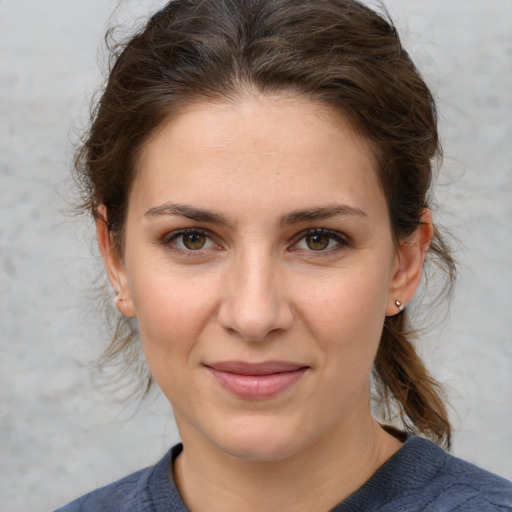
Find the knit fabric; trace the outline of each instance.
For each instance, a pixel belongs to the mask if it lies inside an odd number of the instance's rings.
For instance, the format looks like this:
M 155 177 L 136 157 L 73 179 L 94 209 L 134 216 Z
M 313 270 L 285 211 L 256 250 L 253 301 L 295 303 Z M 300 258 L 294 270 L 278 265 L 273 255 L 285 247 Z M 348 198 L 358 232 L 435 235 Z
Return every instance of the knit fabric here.
M 393 456 L 359 489 L 334 508 L 333 512 L 512 512 L 512 483 L 462 460 L 449 455 L 432 442 L 416 436 L 410 436 L 399 451 Z M 178 443 L 155 466 L 141 470 L 107 486 L 96 490 L 74 501 L 54 512 L 190 512 L 182 501 L 172 477 L 172 463 L 182 450 L 182 445 Z

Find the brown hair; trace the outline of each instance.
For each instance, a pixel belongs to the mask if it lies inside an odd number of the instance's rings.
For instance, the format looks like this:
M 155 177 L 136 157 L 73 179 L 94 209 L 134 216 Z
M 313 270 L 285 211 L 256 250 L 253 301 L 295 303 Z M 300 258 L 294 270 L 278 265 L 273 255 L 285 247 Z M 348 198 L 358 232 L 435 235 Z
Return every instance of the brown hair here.
M 254 90 L 261 94 L 288 92 L 305 95 L 329 106 L 343 115 L 357 131 L 372 142 L 377 157 L 380 182 L 387 200 L 392 228 L 397 240 L 403 240 L 418 227 L 423 209 L 428 207 L 428 194 L 431 183 L 433 158 L 440 155 L 435 105 L 431 93 L 401 44 L 395 28 L 387 15 L 380 15 L 355 0 L 176 0 L 170 2 L 150 19 L 140 32 L 112 52 L 113 62 L 104 91 L 94 112 L 90 130 L 76 157 L 76 171 L 86 207 L 96 218 L 99 205 L 105 205 L 108 213 L 108 226 L 120 255 L 123 251 L 123 233 L 129 190 L 134 179 L 138 152 L 157 127 L 176 112 L 192 102 L 215 99 L 234 99 L 245 91 Z M 384 412 L 388 415 L 395 411 L 408 431 L 423 434 L 441 444 L 449 445 L 451 429 L 437 382 L 429 375 L 411 343 L 412 332 L 406 311 L 386 319 L 374 369 L 374 378 Z M 133 342 L 136 329 L 120 317 L 110 345 L 105 352 L 104 361 L 131 363 L 138 360 L 138 343 Z M 434 259 L 445 270 L 450 285 L 454 281 L 455 267 L 448 248 L 436 228 L 428 259 Z

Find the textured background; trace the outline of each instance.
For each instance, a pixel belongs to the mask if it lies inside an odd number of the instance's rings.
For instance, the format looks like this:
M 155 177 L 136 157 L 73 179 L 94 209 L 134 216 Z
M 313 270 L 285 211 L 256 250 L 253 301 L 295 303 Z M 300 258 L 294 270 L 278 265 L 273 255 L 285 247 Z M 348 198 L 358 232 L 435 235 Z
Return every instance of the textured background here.
M 89 363 L 99 354 L 107 339 L 101 320 L 91 309 L 91 283 L 99 269 L 89 221 L 67 217 L 69 190 L 68 178 L 75 130 L 85 125 L 89 99 L 101 77 L 96 63 L 99 44 L 108 24 L 133 20 L 160 2 L 97 0 L 0 0 L 0 323 L 0 511 L 48 511 L 90 489 L 155 461 L 177 437 L 169 406 L 160 397 L 138 408 L 117 407 L 108 393 L 92 379 Z M 512 0 L 390 0 L 387 4 L 415 60 L 438 98 L 446 162 L 436 191 L 444 212 L 435 214 L 458 237 L 457 256 L 461 263 L 460 281 L 449 317 L 441 326 L 424 337 L 420 347 L 435 375 L 447 384 L 456 428 L 454 453 L 512 479 L 512 291 L 512 91 Z

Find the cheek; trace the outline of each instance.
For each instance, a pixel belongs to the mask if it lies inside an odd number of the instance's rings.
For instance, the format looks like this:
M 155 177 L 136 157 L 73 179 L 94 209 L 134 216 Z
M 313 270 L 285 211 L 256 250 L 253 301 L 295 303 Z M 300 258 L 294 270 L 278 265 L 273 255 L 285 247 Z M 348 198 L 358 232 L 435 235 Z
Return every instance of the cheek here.
M 387 300 L 387 287 L 381 276 L 375 272 L 353 273 L 342 275 L 344 270 L 340 270 L 340 275 L 313 286 L 304 287 L 299 293 L 302 298 L 297 307 L 308 331 L 320 347 L 324 358 L 323 362 L 332 374 L 332 378 L 339 378 L 341 374 L 347 379 L 356 381 L 366 378 L 366 374 L 370 371 L 379 343 L 385 318 L 385 312 Z
M 143 272 L 135 275 L 131 281 L 131 289 L 142 343 L 149 363 L 155 356 L 161 356 L 168 352 L 185 351 L 190 351 L 194 342 L 208 321 L 215 306 L 214 296 L 215 284 L 208 276 L 198 276 L 154 267 L 151 271 Z
M 314 283 L 310 282 L 304 283 L 296 293 L 301 299 L 297 302 L 305 317 L 309 319 L 309 324 L 325 331 L 340 330 L 347 333 L 370 330 L 375 325 L 382 327 L 384 321 L 387 302 L 388 284 L 378 272 L 366 270 L 358 273 L 353 271 L 341 269 L 336 275 Z

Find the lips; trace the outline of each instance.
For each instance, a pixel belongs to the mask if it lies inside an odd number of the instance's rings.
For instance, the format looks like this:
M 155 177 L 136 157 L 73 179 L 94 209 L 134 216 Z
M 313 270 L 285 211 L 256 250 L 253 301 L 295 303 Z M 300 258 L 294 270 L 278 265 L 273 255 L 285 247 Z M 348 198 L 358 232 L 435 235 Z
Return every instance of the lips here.
M 206 367 L 221 386 L 232 394 L 245 399 L 262 399 L 274 397 L 287 389 L 300 380 L 309 368 L 293 362 L 283 361 L 268 361 L 260 363 L 250 363 L 242 361 L 225 361 L 205 364 Z

